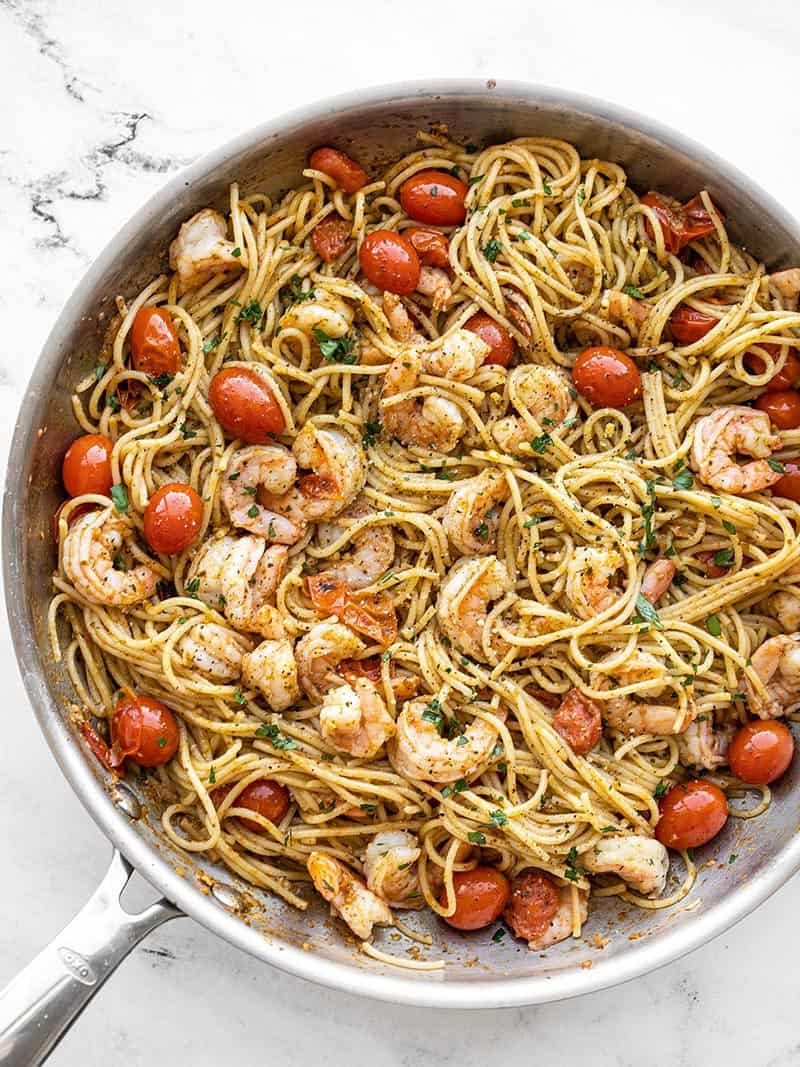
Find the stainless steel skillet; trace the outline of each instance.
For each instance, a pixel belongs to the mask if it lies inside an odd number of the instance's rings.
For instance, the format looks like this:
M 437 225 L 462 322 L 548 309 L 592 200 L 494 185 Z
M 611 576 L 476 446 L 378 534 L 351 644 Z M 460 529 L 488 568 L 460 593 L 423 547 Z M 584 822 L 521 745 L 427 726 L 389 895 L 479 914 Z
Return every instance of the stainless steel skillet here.
M 607 901 L 595 907 L 583 941 L 564 943 L 541 957 L 507 938 L 495 944 L 487 934 L 463 936 L 424 916 L 436 944 L 429 954 L 447 959 L 445 972 L 405 973 L 364 958 L 330 923 L 317 903 L 302 915 L 237 883 L 226 870 L 191 860 L 168 847 L 158 832 L 156 814 L 140 808 L 136 785 L 112 786 L 78 740 L 62 713 L 72 695 L 62 668 L 52 661 L 44 635 L 54 557 L 49 534 L 52 515 L 61 499 L 60 460 L 76 429 L 67 403 L 74 383 L 95 363 L 116 293 L 132 293 L 163 267 L 163 253 L 181 221 L 203 206 L 224 207 L 229 181 L 275 193 L 297 183 L 309 148 L 332 142 L 374 168 L 412 148 L 416 130 L 444 121 L 458 139 L 479 144 L 535 133 L 576 142 L 583 154 L 619 161 L 639 189 L 659 188 L 685 198 L 706 187 L 725 210 L 735 237 L 772 267 L 800 262 L 800 227 L 781 207 L 740 173 L 699 146 L 639 115 L 574 94 L 517 83 L 443 81 L 369 89 L 325 102 L 262 125 L 191 165 L 154 196 L 105 248 L 63 310 L 39 358 L 18 417 L 7 472 L 3 517 L 4 571 L 8 615 L 22 677 L 44 735 L 65 775 L 117 852 L 106 879 L 81 914 L 0 995 L 0 1058 L 23 1065 L 41 1062 L 94 993 L 138 941 L 163 921 L 185 914 L 267 963 L 335 988 L 401 1003 L 448 1008 L 480 1008 L 540 1003 L 603 988 L 665 964 L 716 936 L 763 901 L 800 866 L 800 838 L 796 835 L 798 770 L 779 783 L 771 811 L 751 823 L 734 820 L 704 859 L 719 855 L 723 862 L 705 869 L 687 905 L 668 912 L 644 912 Z M 139 916 L 128 916 L 118 902 L 133 865 L 164 897 Z M 612 939 L 602 952 L 590 945 L 594 932 Z M 733 869 L 725 862 L 732 851 L 739 857 Z

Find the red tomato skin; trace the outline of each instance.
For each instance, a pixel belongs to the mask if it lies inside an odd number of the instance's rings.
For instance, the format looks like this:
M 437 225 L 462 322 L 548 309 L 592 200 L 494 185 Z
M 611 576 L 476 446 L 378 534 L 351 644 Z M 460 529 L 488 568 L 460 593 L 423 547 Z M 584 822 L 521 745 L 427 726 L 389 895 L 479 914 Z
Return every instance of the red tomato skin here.
M 665 248 L 669 253 L 678 254 L 689 243 L 714 231 L 715 227 L 710 214 L 706 209 L 699 194 L 683 205 L 657 192 L 649 192 L 639 201 L 649 206 L 657 218 L 661 227 Z M 652 229 L 648 219 L 646 226 L 648 234 L 653 237 Z M 722 212 L 716 207 L 717 213 L 723 218 Z
M 721 577 L 728 573 L 731 567 L 721 565 L 714 562 L 714 558 L 716 553 L 710 550 L 699 553 L 697 558 L 701 560 L 705 565 L 706 577 L 713 579 Z
M 800 359 L 792 348 L 788 351 L 783 368 L 775 373 L 765 387 L 766 392 L 779 392 L 791 389 L 800 383 Z M 766 364 L 763 358 L 755 352 L 751 351 L 745 354 L 744 361 L 747 368 L 752 374 L 763 374 Z M 768 351 L 774 360 L 779 359 L 781 352 L 781 346 L 776 344 L 764 344 L 759 347 Z
M 786 473 L 770 488 L 773 495 L 783 497 L 800 503 L 800 456 L 792 459 L 781 460 Z
M 420 272 L 420 259 L 411 241 L 402 234 L 387 230 L 376 230 L 368 234 L 364 239 L 359 250 L 359 260 L 361 268 L 369 280 L 379 288 L 400 295 L 406 295 L 412 292 L 418 284 Z
M 212 379 L 209 389 L 209 401 L 215 416 L 222 427 L 231 435 L 251 444 L 263 444 L 270 443 L 285 430 L 285 418 L 269 386 L 256 370 L 243 367 L 229 366 L 221 369 Z
M 697 779 L 678 784 L 671 789 L 659 801 L 660 818 L 655 831 L 656 838 L 668 848 L 683 850 L 702 846 L 718 834 L 727 821 L 728 809 L 725 794 L 712 782 Z
M 623 408 L 638 398 L 642 391 L 641 375 L 634 361 L 622 351 L 604 346 L 596 346 L 585 349 L 576 359 L 572 373 L 575 388 L 596 408 L 604 407 Z
M 290 795 L 287 788 L 273 779 L 263 778 L 252 782 L 242 790 L 233 802 L 233 807 L 248 809 L 257 813 L 276 825 L 285 817 L 290 805 Z M 211 795 L 215 805 L 219 806 L 234 786 L 226 785 L 214 790 Z M 257 821 L 241 817 L 238 822 L 255 833 L 263 833 L 264 829 Z
M 111 465 L 112 442 L 107 436 L 100 434 L 89 434 L 76 439 L 66 452 L 62 465 L 62 479 L 69 496 L 74 497 L 90 493 L 94 494 L 107 495 L 113 484 Z
M 553 727 L 577 755 L 584 755 L 593 749 L 602 736 L 602 719 L 600 707 L 597 703 L 584 695 L 580 690 L 573 688 L 566 693 L 553 718 Z
M 311 168 L 318 170 L 333 178 L 345 192 L 351 194 L 356 192 L 368 183 L 368 177 L 365 171 L 348 155 L 336 149 L 326 146 L 312 151 L 309 161 Z
M 528 940 L 535 940 L 542 936 L 558 910 L 560 902 L 559 890 L 553 880 L 544 872 L 537 870 L 527 870 L 515 878 L 512 884 L 510 900 L 504 912 L 504 918 L 516 936 Z
M 403 235 L 410 240 L 422 263 L 427 265 L 446 269 L 449 265 L 449 243 L 446 236 L 439 231 L 422 227 L 411 227 L 403 231 Z
M 194 489 L 186 483 L 169 483 L 156 491 L 149 500 L 145 510 L 143 522 L 145 539 L 150 547 L 159 554 L 173 555 L 182 552 L 194 541 L 201 527 L 203 509 L 202 500 Z
M 311 236 L 311 242 L 314 249 L 324 262 L 332 262 L 344 253 L 350 243 L 351 237 L 351 224 L 337 216 L 328 217 L 321 221 L 313 230 Z
M 174 715 L 161 701 L 146 695 L 132 695 L 123 697 L 117 704 L 111 722 L 112 751 L 120 757 L 129 759 L 141 766 L 152 767 L 161 765 L 169 761 L 177 751 L 179 740 L 179 729 Z
M 689 345 L 701 339 L 716 325 L 719 320 L 711 316 L 681 304 L 672 314 L 669 324 L 673 338 L 681 345 Z
M 747 722 L 734 736 L 729 749 L 728 760 L 731 771 L 744 783 L 756 785 L 772 783 L 784 774 L 792 761 L 794 750 L 794 741 L 791 731 L 784 723 L 774 720 Z
M 767 392 L 758 397 L 754 404 L 757 409 L 766 412 L 774 426 L 781 430 L 791 430 L 800 427 L 800 394 L 794 390 L 775 392 Z
M 468 871 L 456 872 L 453 877 L 456 905 L 454 915 L 442 917 L 451 926 L 459 930 L 468 931 L 480 929 L 488 925 L 499 917 L 508 903 L 511 891 L 509 881 L 503 873 L 492 867 L 480 866 Z M 439 901 L 442 906 L 447 906 L 446 892 L 443 888 Z
M 508 367 L 516 351 L 516 347 L 511 336 L 505 328 L 489 315 L 479 311 L 464 324 L 464 328 L 474 333 L 489 346 L 491 350 L 484 360 L 484 364 L 493 364 Z
M 453 175 L 438 170 L 424 170 L 418 172 L 406 180 L 400 188 L 400 201 L 404 211 L 416 221 L 438 226 L 460 225 L 466 217 L 465 199 L 468 192 L 468 186 Z
M 171 316 L 163 307 L 141 307 L 134 318 L 130 333 L 131 349 L 131 362 L 134 369 L 154 377 L 164 373 L 174 376 L 179 368 L 181 355 L 178 339 Z

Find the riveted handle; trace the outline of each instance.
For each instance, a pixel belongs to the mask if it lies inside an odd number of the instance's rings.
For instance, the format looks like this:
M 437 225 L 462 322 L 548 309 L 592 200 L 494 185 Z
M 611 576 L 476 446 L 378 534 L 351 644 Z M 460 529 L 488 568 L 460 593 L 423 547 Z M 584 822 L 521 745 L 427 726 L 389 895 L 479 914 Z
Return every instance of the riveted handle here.
M 163 898 L 136 915 L 123 910 L 120 899 L 134 869 L 116 849 L 111 864 L 101 884 L 81 911 L 0 993 L 0 1062 L 34 1067 L 44 1061 L 94 995 L 138 943 L 149 933 L 163 923 L 184 913 Z

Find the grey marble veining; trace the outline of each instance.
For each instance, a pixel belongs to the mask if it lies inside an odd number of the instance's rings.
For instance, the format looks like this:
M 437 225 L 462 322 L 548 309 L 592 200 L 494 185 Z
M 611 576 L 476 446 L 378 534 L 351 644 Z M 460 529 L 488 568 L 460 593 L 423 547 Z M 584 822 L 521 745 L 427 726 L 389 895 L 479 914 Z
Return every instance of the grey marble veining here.
M 4 462 L 13 421 L 33 361 L 55 316 L 94 255 L 141 202 L 183 164 L 264 117 L 361 84 L 453 74 L 517 78 L 566 86 L 632 106 L 681 129 L 739 165 L 791 208 L 796 198 L 800 112 L 796 89 L 796 49 L 800 16 L 793 0 L 755 6 L 748 0 L 676 0 L 636 6 L 622 0 L 574 0 L 567 5 L 498 0 L 447 5 L 415 0 L 397 6 L 357 0 L 278 5 L 274 0 L 138 2 L 127 0 L 0 0 L 0 96 L 0 214 L 4 244 L 0 265 L 0 454 Z M 623 987 L 561 1004 L 509 1012 L 435 1013 L 367 1002 L 309 985 L 254 962 L 186 920 L 165 927 L 140 946 L 72 1031 L 52 1060 L 62 1066 L 233 1063 L 386 1065 L 591 1064 L 602 1067 L 714 1064 L 786 1066 L 800 1062 L 800 1034 L 793 994 L 800 974 L 800 882 L 793 882 L 727 935 L 682 961 Z M 29 711 L 3 620 L 0 641 L 5 717 L 0 785 L 0 834 L 7 862 L 0 888 L 0 984 L 28 960 L 79 908 L 104 871 L 109 848 L 58 772 Z

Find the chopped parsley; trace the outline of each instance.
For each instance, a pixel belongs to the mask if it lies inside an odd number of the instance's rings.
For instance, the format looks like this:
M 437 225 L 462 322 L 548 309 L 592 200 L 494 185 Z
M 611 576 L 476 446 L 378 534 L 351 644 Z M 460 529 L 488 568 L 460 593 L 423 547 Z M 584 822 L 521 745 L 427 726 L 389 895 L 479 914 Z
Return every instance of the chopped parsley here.
M 359 806 L 361 810 L 370 815 L 374 815 L 377 810 L 377 805 L 373 803 L 361 803 Z
M 259 514 L 259 508 L 257 504 L 253 504 L 248 510 L 247 513 L 248 517 L 252 518 L 256 518 Z
M 281 750 L 289 750 L 297 747 L 296 742 L 292 739 L 284 736 L 279 729 L 277 725 L 271 724 L 266 724 L 258 727 L 255 732 L 256 736 L 266 738 L 270 741 L 275 748 Z
M 768 461 L 768 464 L 773 471 L 780 474 L 785 474 L 785 468 L 783 464 L 776 460 L 770 458 Z
M 293 304 L 300 303 L 314 298 L 316 294 L 314 289 L 303 290 L 301 277 L 296 274 L 291 277 L 288 289 L 285 294 L 288 301 Z
M 197 437 L 197 432 L 193 429 L 187 426 L 186 422 L 184 421 L 179 428 L 182 436 L 184 440 L 188 440 Z
M 364 425 L 363 442 L 364 446 L 368 448 L 375 445 L 382 432 L 382 423 L 379 421 L 374 422 L 366 421 Z
M 566 858 L 566 867 L 564 877 L 573 882 L 578 881 L 580 877 L 586 874 L 585 869 L 576 863 L 578 855 L 576 847 L 574 845 L 569 851 Z
M 707 631 L 713 636 L 720 637 L 722 630 L 720 621 L 716 614 L 711 614 L 705 621 Z
M 655 608 L 651 602 L 640 592 L 637 596 L 636 605 L 638 616 L 634 616 L 633 622 L 643 620 L 657 629 L 663 630 L 663 625 Z
M 238 706 L 244 706 L 247 702 L 247 700 L 242 692 L 240 688 L 236 688 L 234 696 L 235 700 Z
M 486 837 L 481 831 L 472 831 L 468 833 L 468 839 L 472 844 L 483 845 L 486 843 Z
M 186 589 L 191 597 L 196 597 L 199 587 L 200 581 L 199 577 L 195 577 L 189 581 L 186 585 Z
M 733 523 L 727 520 L 723 520 L 722 523 L 723 527 L 729 534 L 734 535 L 736 534 L 736 528 Z
M 501 809 L 496 809 L 490 813 L 490 818 L 493 824 L 498 827 L 506 825 L 508 821 L 506 814 Z
M 94 369 L 94 376 L 97 381 L 100 381 L 104 374 L 107 366 L 103 363 L 98 363 Z
M 154 376 L 150 375 L 148 377 L 150 382 L 159 389 L 164 389 L 173 381 L 173 376 L 165 372 L 159 374 Z
M 577 191 L 576 199 L 578 205 L 583 205 L 586 199 L 586 195 L 584 187 L 580 186 Z
M 653 794 L 656 799 L 659 799 L 665 795 L 669 788 L 668 784 L 665 780 L 661 780 L 657 784 Z
M 221 343 L 225 336 L 225 334 L 218 334 L 203 342 L 202 348 L 203 354 L 208 354 L 215 350 Z
M 496 260 L 501 250 L 501 244 L 497 239 L 492 238 L 484 245 L 482 250 L 485 257 L 490 262 L 494 263 Z
M 547 179 L 543 178 L 542 183 L 543 191 L 546 196 L 552 196 L 552 191 L 551 187 Z
M 212 766 L 209 771 L 208 782 L 209 785 L 214 785 L 216 782 L 215 768 Z
M 476 176 L 475 176 L 468 179 L 468 185 L 471 187 L 475 185 L 482 180 L 485 176 L 485 174 L 481 174 Z
M 338 362 L 350 365 L 357 363 L 357 355 L 354 351 L 356 341 L 346 336 L 337 338 L 332 338 L 317 326 L 311 330 L 317 342 L 321 353 L 328 362 Z
M 116 394 L 113 394 L 107 398 L 107 404 L 115 415 L 121 410 L 121 404 Z
M 164 748 L 167 744 L 167 740 L 164 736 L 157 738 L 157 744 L 160 748 Z
M 493 934 L 490 940 L 493 943 L 500 943 L 506 935 L 506 931 L 503 927 L 499 927 Z
M 732 549 L 723 549 L 718 551 L 714 554 L 713 561 L 716 566 L 725 567 L 730 567 L 734 561 L 734 554 Z
M 111 487 L 110 495 L 117 511 L 124 512 L 127 510 L 129 502 L 127 490 L 124 484 L 119 483 Z
M 550 445 L 553 443 L 553 439 L 549 433 L 545 432 L 544 433 L 531 440 L 531 446 L 534 452 L 541 455 L 545 453 Z
M 684 469 L 672 480 L 673 488 L 677 490 L 686 490 L 691 489 L 694 483 L 693 475 L 688 469 Z
M 247 322 L 253 326 L 257 326 L 262 319 L 263 313 L 260 303 L 254 299 L 241 310 L 238 317 L 238 321 L 243 322 Z
M 631 284 L 629 284 L 624 287 L 624 292 L 631 297 L 637 299 L 643 299 L 644 295 L 642 291 L 637 287 Z
M 234 258 L 238 258 L 241 257 L 241 248 L 237 247 L 232 250 L 231 254 Z
M 530 201 L 524 198 L 514 198 L 511 202 L 512 207 L 526 207 L 530 205 Z
M 490 531 L 487 522 L 483 522 L 474 528 L 473 533 L 478 540 L 484 543 L 488 542 Z

